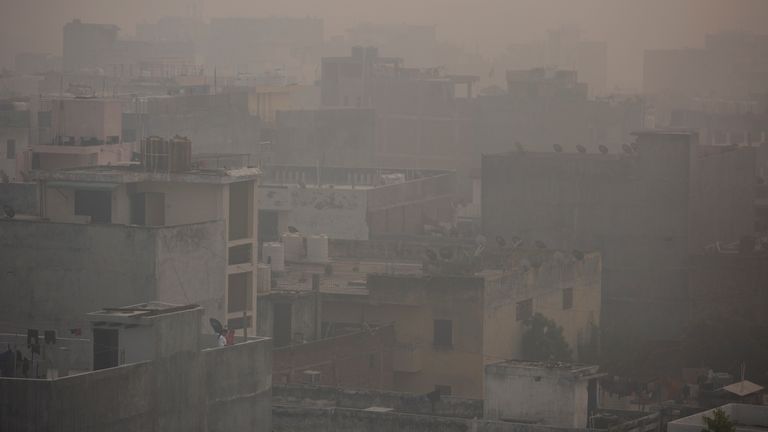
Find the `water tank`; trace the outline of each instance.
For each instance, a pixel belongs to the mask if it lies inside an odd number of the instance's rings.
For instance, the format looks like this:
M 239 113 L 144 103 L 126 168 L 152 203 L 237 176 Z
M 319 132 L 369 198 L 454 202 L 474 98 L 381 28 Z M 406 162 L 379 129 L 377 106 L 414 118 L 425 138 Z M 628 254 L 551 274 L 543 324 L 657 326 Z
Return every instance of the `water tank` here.
M 285 260 L 290 262 L 301 261 L 304 257 L 304 240 L 301 234 L 285 233 L 282 236 L 282 240 L 285 252 Z
M 280 272 L 285 270 L 285 258 L 284 245 L 279 242 L 268 242 L 263 244 L 262 251 L 262 258 L 263 262 L 269 264 L 271 268 L 271 271 Z
M 325 235 L 311 235 L 307 237 L 307 261 L 314 263 L 324 263 L 328 261 L 328 237 Z

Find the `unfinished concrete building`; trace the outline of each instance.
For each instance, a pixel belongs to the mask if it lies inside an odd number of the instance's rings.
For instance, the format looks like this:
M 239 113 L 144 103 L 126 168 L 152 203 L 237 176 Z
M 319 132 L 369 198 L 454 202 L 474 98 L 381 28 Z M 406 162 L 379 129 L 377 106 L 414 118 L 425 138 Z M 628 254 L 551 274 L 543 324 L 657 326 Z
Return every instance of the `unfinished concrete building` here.
M 607 329 L 625 336 L 633 335 L 659 339 L 673 339 L 680 336 L 687 317 L 687 266 L 689 255 L 716 241 L 737 239 L 753 231 L 754 150 L 700 146 L 695 133 L 651 131 L 637 134 L 637 143 L 623 154 L 544 153 L 519 151 L 483 156 L 482 222 L 484 231 L 489 237 L 519 238 L 527 244 L 539 241 L 551 247 L 570 249 L 596 249 L 603 252 L 604 320 Z

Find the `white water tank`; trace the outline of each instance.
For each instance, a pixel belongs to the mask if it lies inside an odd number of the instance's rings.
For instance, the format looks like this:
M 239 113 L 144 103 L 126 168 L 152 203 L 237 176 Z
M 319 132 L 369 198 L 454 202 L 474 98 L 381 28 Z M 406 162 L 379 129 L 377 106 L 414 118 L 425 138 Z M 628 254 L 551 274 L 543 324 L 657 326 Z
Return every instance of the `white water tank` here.
M 301 234 L 285 233 L 282 236 L 282 241 L 284 246 L 285 256 L 285 261 L 292 262 L 299 261 L 304 258 L 304 241 Z
M 263 244 L 262 251 L 262 261 L 270 265 L 271 271 L 280 272 L 285 270 L 285 258 L 284 245 L 279 242 L 268 242 Z
M 328 262 L 328 237 L 325 235 L 311 235 L 307 237 L 307 261 L 314 263 L 323 263 Z

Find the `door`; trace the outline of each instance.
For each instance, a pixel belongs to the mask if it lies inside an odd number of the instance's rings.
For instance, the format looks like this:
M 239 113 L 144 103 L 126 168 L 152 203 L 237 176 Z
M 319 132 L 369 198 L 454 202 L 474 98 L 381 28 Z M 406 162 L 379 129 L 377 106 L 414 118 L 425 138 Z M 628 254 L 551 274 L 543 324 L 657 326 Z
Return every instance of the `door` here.
M 118 338 L 118 331 L 114 329 L 93 328 L 93 369 L 97 370 L 114 367 L 118 366 L 118 353 L 119 349 Z
M 273 338 L 274 346 L 279 347 L 289 345 L 291 341 L 292 329 L 291 323 L 292 319 L 291 303 L 275 303 L 273 313 Z

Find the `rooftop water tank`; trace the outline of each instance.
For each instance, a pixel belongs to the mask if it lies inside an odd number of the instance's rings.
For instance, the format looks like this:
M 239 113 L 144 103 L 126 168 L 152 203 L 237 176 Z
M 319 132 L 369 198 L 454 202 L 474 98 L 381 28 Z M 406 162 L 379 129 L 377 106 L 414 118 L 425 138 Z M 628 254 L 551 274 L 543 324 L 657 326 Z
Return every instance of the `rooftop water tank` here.
M 282 234 L 282 240 L 285 252 L 285 260 L 289 262 L 301 261 L 304 257 L 304 240 L 301 234 L 287 233 Z
M 311 235 L 307 237 L 307 261 L 314 263 L 324 263 L 328 261 L 328 237 L 325 235 Z
M 271 266 L 271 271 L 280 272 L 285 270 L 285 258 L 284 245 L 279 242 L 268 242 L 263 244 L 262 251 L 262 261 Z

